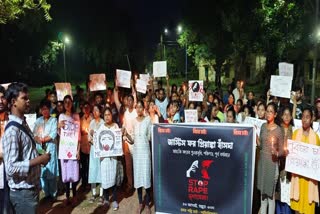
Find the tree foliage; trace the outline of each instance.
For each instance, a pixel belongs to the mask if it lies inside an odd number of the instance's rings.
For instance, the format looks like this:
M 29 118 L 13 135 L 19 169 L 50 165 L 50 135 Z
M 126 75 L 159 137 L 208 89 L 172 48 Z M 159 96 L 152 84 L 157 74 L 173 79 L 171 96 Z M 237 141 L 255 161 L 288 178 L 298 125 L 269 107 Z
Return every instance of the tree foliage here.
M 32 0 L 1 0 L 0 3 L 0 24 L 5 24 L 10 21 L 17 19 L 21 16 L 26 14 L 28 11 L 35 10 L 42 10 L 44 14 L 45 20 L 50 21 L 52 19 L 49 13 L 49 12 L 51 5 L 46 2 L 48 1 L 44 0 L 36 0 L 38 1 Z

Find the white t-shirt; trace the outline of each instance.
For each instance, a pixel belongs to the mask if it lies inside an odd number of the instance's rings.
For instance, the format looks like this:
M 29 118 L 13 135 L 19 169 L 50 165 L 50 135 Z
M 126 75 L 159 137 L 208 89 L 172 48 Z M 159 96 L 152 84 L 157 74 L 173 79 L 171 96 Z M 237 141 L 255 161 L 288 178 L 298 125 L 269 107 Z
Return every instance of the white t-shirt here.
M 123 126 L 127 131 L 130 136 L 132 136 L 134 132 L 134 122 L 137 116 L 138 116 L 135 108 L 134 110 L 133 108 L 132 112 L 129 112 L 129 108 L 128 110 L 127 108 L 124 114 L 123 121 Z M 130 153 L 132 154 L 133 149 L 133 145 L 132 145 L 127 142 L 127 144 L 129 148 Z

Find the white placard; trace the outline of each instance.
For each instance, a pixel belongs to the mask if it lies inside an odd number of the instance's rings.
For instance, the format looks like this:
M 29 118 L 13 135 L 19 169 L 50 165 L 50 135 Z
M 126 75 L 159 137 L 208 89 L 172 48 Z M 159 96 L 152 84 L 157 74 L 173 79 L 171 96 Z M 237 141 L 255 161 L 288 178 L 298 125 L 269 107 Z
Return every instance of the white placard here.
M 154 62 L 153 63 L 153 76 L 156 77 L 166 77 L 167 73 L 167 61 L 156 61 Z
M 288 156 L 286 158 L 286 163 L 285 170 L 299 175 L 319 181 L 320 181 L 320 147 L 312 144 L 309 144 L 297 141 L 290 140 L 288 139 L 287 143 L 289 152 Z
M 61 128 L 60 133 L 59 152 L 59 159 L 76 159 L 78 144 L 79 137 L 80 123 L 79 121 L 69 120 L 65 120 L 64 123 L 65 123 L 64 127 Z
M 145 80 L 137 79 L 136 82 L 136 90 L 141 93 L 145 94 L 147 89 L 147 82 L 146 84 Z
M 94 155 L 95 158 L 104 157 L 121 156 L 123 155 L 122 142 L 122 134 L 121 129 L 109 129 L 103 125 L 95 132 L 93 138 L 94 146 L 95 150 Z
M 106 90 L 106 77 L 104 73 L 100 73 L 102 74 L 90 74 L 89 77 L 90 80 L 89 85 L 90 91 L 93 91 Z
M 144 80 L 147 84 L 148 85 L 149 85 L 150 77 L 150 75 L 148 74 L 141 74 L 139 75 L 141 80 Z
M 8 88 L 8 86 L 12 83 L 4 83 L 0 85 L 3 86 L 5 89 L 6 91 Z
M 266 120 L 262 120 L 257 118 L 250 117 L 246 117 L 244 121 L 245 124 L 249 124 L 253 125 L 256 129 L 256 132 L 259 137 L 260 135 L 260 133 L 262 124 L 266 123 Z
M 130 88 L 131 88 L 131 75 L 132 75 L 131 71 L 117 69 L 116 71 L 117 79 L 116 85 L 119 87 Z
M 202 102 L 203 100 L 203 81 L 201 80 L 190 80 L 188 84 L 189 86 L 189 101 L 198 101 Z
M 270 89 L 271 95 L 279 97 L 288 98 L 290 98 L 291 93 L 292 79 L 291 77 L 287 76 L 277 76 L 273 75 L 271 76 L 270 85 Z
M 293 78 L 294 72 L 294 65 L 289 63 L 284 62 L 280 62 L 282 63 L 279 63 L 279 76 L 288 76 L 292 78 Z
M 35 130 L 34 129 L 35 124 L 37 117 L 36 119 L 36 115 L 35 113 L 33 114 L 24 114 L 24 115 L 26 119 L 26 121 L 31 131 Z
M 198 122 L 198 117 L 197 110 L 195 109 L 187 109 L 189 110 L 184 110 L 185 118 L 185 123 L 191 123 Z

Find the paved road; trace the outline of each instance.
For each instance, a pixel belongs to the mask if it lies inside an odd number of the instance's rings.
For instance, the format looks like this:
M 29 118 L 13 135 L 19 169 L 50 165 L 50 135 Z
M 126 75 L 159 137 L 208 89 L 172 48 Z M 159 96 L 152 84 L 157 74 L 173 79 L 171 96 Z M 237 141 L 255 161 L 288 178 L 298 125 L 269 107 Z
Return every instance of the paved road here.
M 98 214 L 103 213 L 113 213 L 115 214 L 120 213 L 127 214 L 136 213 L 139 205 L 136 191 L 131 195 L 126 194 L 121 190 L 118 191 L 118 198 L 119 208 L 117 211 L 113 211 L 112 208 L 107 207 L 103 206 L 99 206 L 97 200 L 92 204 L 87 201 L 91 196 L 90 190 L 84 191 L 78 190 L 77 194 L 78 202 L 77 206 L 73 207 L 71 205 L 67 206 L 63 206 L 63 201 L 66 197 L 63 195 L 59 196 L 55 202 L 43 198 L 42 192 L 40 196 L 39 209 L 39 213 L 44 214 L 70 214 L 68 213 L 77 214 L 85 214 L 94 213 Z M 152 205 L 151 209 L 151 213 L 154 213 L 154 206 Z M 145 211 L 141 212 L 145 214 Z

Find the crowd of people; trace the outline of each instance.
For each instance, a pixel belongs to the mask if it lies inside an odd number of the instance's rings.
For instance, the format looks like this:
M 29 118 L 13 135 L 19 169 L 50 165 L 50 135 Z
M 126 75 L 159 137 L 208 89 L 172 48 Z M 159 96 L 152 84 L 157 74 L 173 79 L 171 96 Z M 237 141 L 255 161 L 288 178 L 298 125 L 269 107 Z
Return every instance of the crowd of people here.
M 285 159 L 288 154 L 286 147 L 287 139 L 291 139 L 320 146 L 318 131 L 312 129 L 313 122 L 320 122 L 320 97 L 311 104 L 305 103 L 302 87 L 294 88 L 291 99 L 280 98 L 267 94 L 258 98 L 253 91 L 245 92 L 243 81 L 238 81 L 228 86 L 228 90 L 224 94 L 219 90 L 210 92 L 204 88 L 202 102 L 189 102 L 188 85 L 185 81 L 182 85 L 170 84 L 168 75 L 164 86 L 161 80 L 151 80 L 146 94 L 137 93 L 133 80 L 130 90 L 116 87 L 104 91 L 92 92 L 77 86 L 75 96 L 66 95 L 62 101 L 58 101 L 54 87 L 46 91 L 45 97 L 38 106 L 37 111 L 38 117 L 35 123 L 34 130 L 30 130 L 23 115 L 30 109 L 30 103 L 27 86 L 22 83 L 12 83 L 7 90 L 0 86 L 0 112 L 1 138 L 0 156 L 5 169 L 4 184 L 0 190 L 1 208 L 2 213 L 35 213 L 38 205 L 39 190 L 43 191 L 46 198 L 53 200 L 61 193 L 65 194 L 64 206 L 77 206 L 78 183 L 81 189 L 90 189 L 91 195 L 88 202 L 110 207 L 115 211 L 119 209 L 117 194 L 121 190 L 131 194 L 137 189 L 139 204 L 137 214 L 144 210 L 149 214 L 152 193 L 151 136 L 151 125 L 155 123 L 184 123 L 185 119 L 184 109 L 197 109 L 198 121 L 209 123 L 245 123 L 246 116 L 265 120 L 257 137 L 257 152 L 253 204 L 259 204 L 260 213 L 314 213 L 319 203 L 318 181 L 286 172 L 284 168 Z M 123 156 L 94 158 L 94 135 L 103 125 L 108 131 L 121 128 L 123 140 Z M 75 160 L 58 159 L 59 135 L 69 121 L 76 121 L 80 123 L 77 155 Z M 294 130 L 293 119 L 301 119 L 302 127 Z M 286 191 L 280 187 L 281 182 L 290 183 L 290 191 Z M 145 192 L 145 198 L 143 201 L 143 188 Z M 41 129 L 41 135 L 37 130 Z

